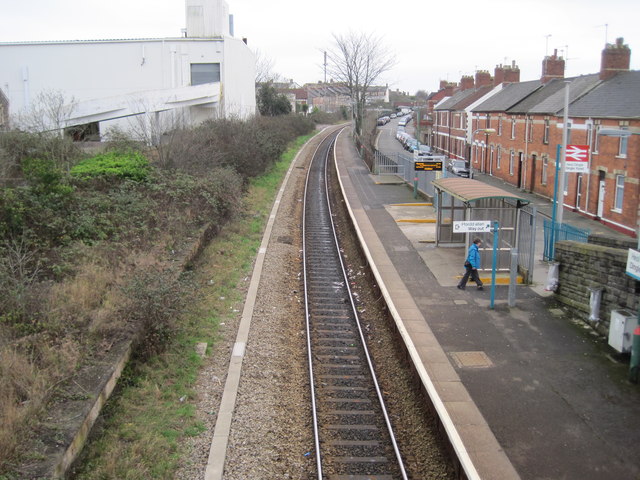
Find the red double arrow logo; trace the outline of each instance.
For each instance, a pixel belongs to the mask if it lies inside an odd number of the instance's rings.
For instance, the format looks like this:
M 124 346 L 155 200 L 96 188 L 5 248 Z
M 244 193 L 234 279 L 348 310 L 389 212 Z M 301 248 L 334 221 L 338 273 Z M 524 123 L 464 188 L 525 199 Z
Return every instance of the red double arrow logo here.
M 589 145 L 567 145 L 566 150 L 566 157 L 567 159 L 571 158 L 571 161 L 579 161 L 584 162 L 588 161 L 589 149 Z

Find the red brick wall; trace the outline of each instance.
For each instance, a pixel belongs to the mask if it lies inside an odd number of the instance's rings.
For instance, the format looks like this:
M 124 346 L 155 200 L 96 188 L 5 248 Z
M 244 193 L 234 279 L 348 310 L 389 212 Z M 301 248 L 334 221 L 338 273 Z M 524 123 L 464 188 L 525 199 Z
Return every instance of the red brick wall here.
M 567 193 L 564 197 L 565 207 L 578 211 L 589 217 L 595 217 L 598 211 L 599 179 L 602 174 L 605 184 L 604 207 L 601 221 L 609 226 L 632 236 L 637 228 L 638 211 L 640 204 L 640 163 L 634 160 L 640 157 L 640 136 L 634 135 L 628 137 L 627 156 L 619 157 L 620 138 L 599 136 L 599 147 L 597 153 L 592 153 L 590 174 L 582 174 L 579 204 L 578 206 L 578 173 L 565 173 L 568 179 Z M 545 116 L 528 117 L 516 116 L 515 139 L 511 135 L 511 116 L 502 114 L 503 122 L 502 134 L 495 133 L 488 137 L 489 145 L 494 147 L 494 157 L 491 167 L 488 148 L 485 171 L 515 186 L 519 185 L 524 190 L 531 191 L 548 198 L 553 198 L 555 177 L 557 144 L 562 144 L 562 118 L 550 117 L 548 143 L 543 142 Z M 589 135 L 585 119 L 570 119 L 572 126 L 569 144 L 589 145 Z M 619 174 L 625 177 L 622 211 L 614 210 L 616 186 L 616 178 Z M 545 154 L 548 158 L 547 175 L 547 183 L 542 185 L 543 161 Z M 493 115 L 491 119 L 491 128 L 498 130 L 499 115 Z M 606 120 L 606 128 L 620 128 L 620 122 Z M 640 121 L 630 121 L 628 126 L 631 130 L 640 129 Z M 497 150 L 499 146 L 502 152 L 501 165 L 497 168 Z M 510 153 L 513 149 L 514 155 L 513 173 L 509 168 Z M 596 125 L 591 136 L 594 147 Z M 522 167 L 519 171 L 519 157 L 522 152 Z M 526 125 L 529 132 L 525 144 Z M 562 184 L 557 190 L 562 193 Z M 533 166 L 533 156 L 535 156 L 535 166 Z M 473 164 L 475 169 L 481 166 Z
M 628 46 L 623 44 L 623 38 L 618 38 L 615 44 L 607 44 L 605 48 L 602 52 L 601 63 L 600 79 L 605 80 L 611 77 L 621 71 L 628 71 L 630 67 L 630 58 L 631 52 Z

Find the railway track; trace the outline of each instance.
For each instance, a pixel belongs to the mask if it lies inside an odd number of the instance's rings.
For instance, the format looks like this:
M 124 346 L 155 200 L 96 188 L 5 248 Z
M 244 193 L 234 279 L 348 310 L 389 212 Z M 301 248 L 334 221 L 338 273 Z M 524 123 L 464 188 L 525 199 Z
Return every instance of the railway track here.
M 408 478 L 402 460 L 361 328 L 334 226 L 327 185 L 329 162 L 337 132 L 327 138 L 317 149 L 308 172 L 304 200 L 303 237 L 303 261 L 309 366 L 317 469 L 318 479 L 341 480 L 387 480 Z

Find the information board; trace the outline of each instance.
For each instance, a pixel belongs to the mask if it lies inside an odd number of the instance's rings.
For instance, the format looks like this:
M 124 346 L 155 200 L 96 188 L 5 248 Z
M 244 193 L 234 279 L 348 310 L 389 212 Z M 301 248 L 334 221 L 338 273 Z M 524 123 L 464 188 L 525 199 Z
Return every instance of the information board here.
M 416 161 L 414 164 L 414 171 L 442 171 L 443 163 L 442 161 Z

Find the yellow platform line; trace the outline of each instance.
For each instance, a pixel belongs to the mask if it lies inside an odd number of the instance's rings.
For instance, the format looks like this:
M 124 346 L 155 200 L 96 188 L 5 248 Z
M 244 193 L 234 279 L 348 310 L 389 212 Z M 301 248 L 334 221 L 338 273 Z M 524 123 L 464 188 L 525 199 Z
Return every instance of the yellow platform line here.
M 508 285 L 510 282 L 510 277 L 496 277 L 496 285 Z M 491 277 L 480 277 L 480 279 L 484 285 L 491 285 Z M 523 284 L 523 277 L 519 275 L 516 278 L 516 284 Z M 456 275 L 455 278 L 457 279 L 461 279 L 463 275 Z M 470 281 L 469 283 L 474 284 Z
M 399 223 L 436 223 L 436 219 L 397 219 L 396 222 Z
M 402 203 L 400 204 L 391 204 L 391 206 L 433 206 L 433 203 Z

